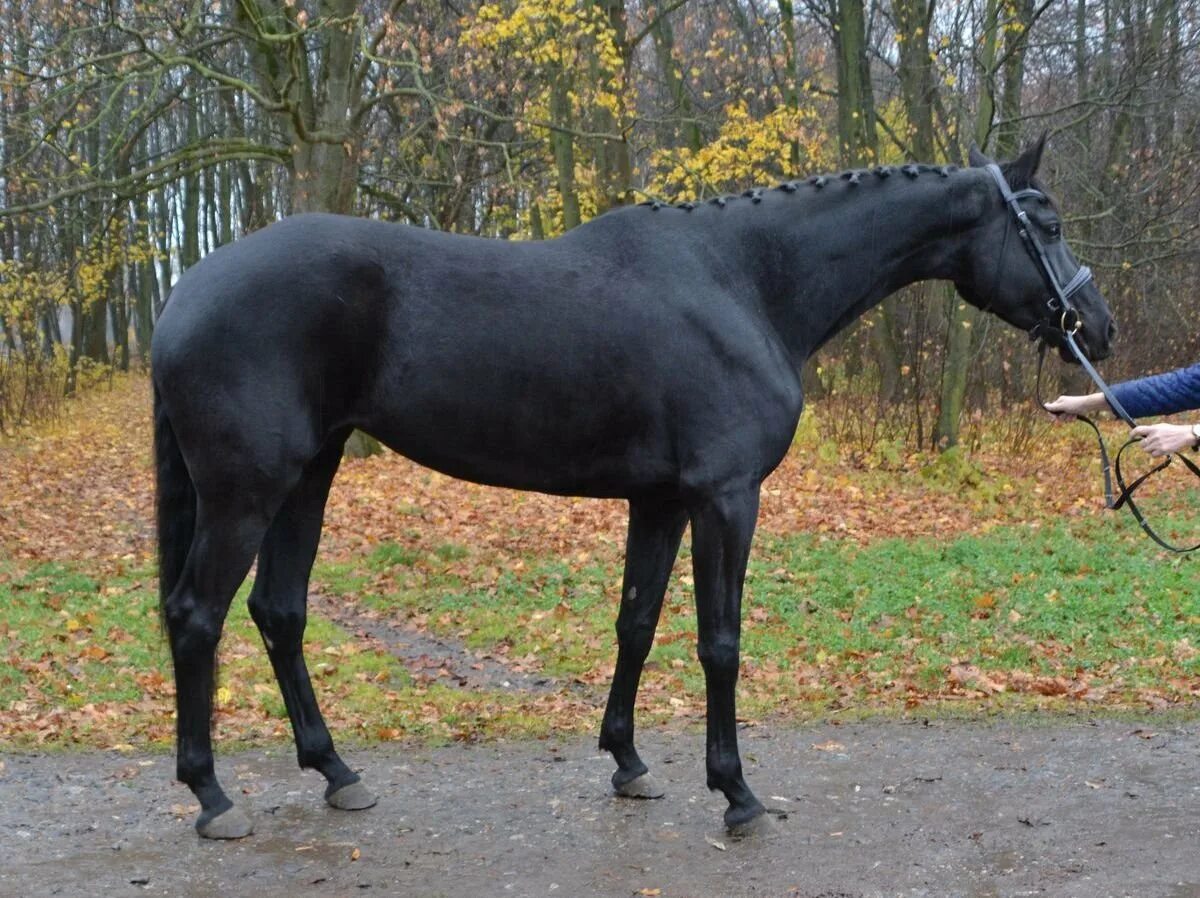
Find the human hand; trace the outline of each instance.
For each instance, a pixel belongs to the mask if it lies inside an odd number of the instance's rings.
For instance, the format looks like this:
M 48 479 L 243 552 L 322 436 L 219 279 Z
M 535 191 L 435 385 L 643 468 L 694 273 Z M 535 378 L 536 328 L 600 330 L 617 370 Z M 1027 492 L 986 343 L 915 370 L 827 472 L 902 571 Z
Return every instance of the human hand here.
M 1045 409 L 1053 415 L 1057 421 L 1071 421 L 1077 416 L 1100 410 L 1104 402 L 1102 395 L 1098 393 L 1086 395 L 1062 395 L 1044 405 Z
M 1194 447 L 1196 443 L 1196 438 L 1190 426 L 1163 423 L 1135 427 L 1132 431 L 1133 438 L 1141 440 L 1140 446 L 1154 457 L 1164 456 Z

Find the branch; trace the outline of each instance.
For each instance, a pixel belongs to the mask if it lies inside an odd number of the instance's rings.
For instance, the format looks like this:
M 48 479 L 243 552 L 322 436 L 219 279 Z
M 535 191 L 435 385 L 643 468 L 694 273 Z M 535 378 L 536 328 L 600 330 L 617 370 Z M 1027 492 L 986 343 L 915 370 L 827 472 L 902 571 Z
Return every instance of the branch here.
M 0 218 L 15 216 L 44 210 L 64 200 L 94 192 L 108 191 L 114 193 L 119 201 L 157 189 L 186 175 L 199 172 L 221 162 L 258 159 L 286 165 L 291 155 L 286 151 L 244 141 L 217 140 L 183 148 L 160 161 L 120 178 L 82 183 L 59 191 L 38 201 L 15 206 L 0 207 Z
M 660 20 L 664 18 L 671 13 L 681 8 L 689 2 L 689 0 L 673 0 L 673 2 L 665 8 L 659 11 L 647 25 L 630 40 L 629 47 L 636 48 L 658 25 Z

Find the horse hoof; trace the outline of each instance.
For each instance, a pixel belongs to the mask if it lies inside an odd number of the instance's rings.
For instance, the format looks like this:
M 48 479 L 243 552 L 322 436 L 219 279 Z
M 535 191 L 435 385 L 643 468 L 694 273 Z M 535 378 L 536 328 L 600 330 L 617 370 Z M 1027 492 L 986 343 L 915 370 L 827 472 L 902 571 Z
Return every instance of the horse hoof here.
M 644 773 L 626 782 L 618 783 L 615 775 L 613 785 L 616 793 L 623 797 L 642 799 L 657 799 L 664 796 L 666 790 L 648 773 Z
M 248 816 L 237 806 L 231 806 L 226 810 L 214 816 L 208 818 L 206 814 L 201 814 L 196 823 L 196 828 L 200 836 L 207 839 L 224 840 L 240 839 L 250 835 L 253 831 L 253 824 Z
M 727 821 L 728 834 L 735 840 L 749 839 L 747 838 L 761 839 L 776 831 L 776 823 L 772 814 L 760 809 L 756 815 L 746 820 L 731 823 Z
M 360 810 L 372 807 L 377 803 L 378 797 L 366 788 L 360 780 L 356 780 L 326 795 L 326 801 L 332 807 L 342 810 Z

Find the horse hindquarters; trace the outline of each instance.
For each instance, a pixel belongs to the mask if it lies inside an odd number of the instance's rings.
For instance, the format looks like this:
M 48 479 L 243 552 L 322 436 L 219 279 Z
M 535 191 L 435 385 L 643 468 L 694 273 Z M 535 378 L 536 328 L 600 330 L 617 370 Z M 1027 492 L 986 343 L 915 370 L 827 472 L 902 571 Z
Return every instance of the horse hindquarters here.
M 302 466 L 284 460 L 273 438 L 279 431 L 245 413 L 237 401 L 213 402 L 210 394 L 186 389 L 191 378 L 166 379 L 167 364 L 156 370 L 156 449 L 161 560 L 161 607 L 171 649 L 176 687 L 177 778 L 190 787 L 202 806 L 196 825 L 202 836 L 237 839 L 253 829 L 248 818 L 232 805 L 215 776 L 211 739 L 212 696 L 216 685 L 216 649 L 230 603 L 250 568 L 274 515 L 302 474 Z M 170 392 L 161 389 L 164 382 L 172 385 Z M 180 423 L 186 424 L 184 441 Z

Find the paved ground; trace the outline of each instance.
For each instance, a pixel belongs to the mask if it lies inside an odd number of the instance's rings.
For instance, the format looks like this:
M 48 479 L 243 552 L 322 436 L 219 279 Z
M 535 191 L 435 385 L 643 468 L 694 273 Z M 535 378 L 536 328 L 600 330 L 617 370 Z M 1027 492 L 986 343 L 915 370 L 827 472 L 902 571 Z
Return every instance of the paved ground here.
M 761 726 L 742 732 L 750 782 L 765 802 L 788 813 L 767 837 L 734 843 L 719 828 L 723 800 L 703 789 L 702 734 L 659 730 L 642 734 L 643 755 L 670 791 L 662 801 L 640 802 L 613 798 L 606 787 L 612 763 L 588 740 L 409 750 L 393 746 L 349 753 L 382 798 L 375 810 L 343 814 L 324 807 L 319 776 L 295 770 L 289 750 L 224 755 L 219 761 L 227 786 L 240 791 L 256 822 L 256 834 L 238 843 L 204 843 L 191 830 L 191 794 L 173 782 L 167 757 L 98 754 L 4 755 L 0 777 L 0 896 L 343 896 L 660 896 L 664 898 L 951 896 L 957 898 L 1044 895 L 1060 898 L 1200 898 L 1200 726 L 1133 723 L 874 723 L 786 730 Z

